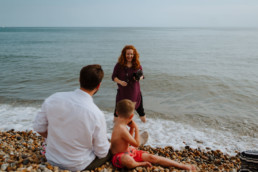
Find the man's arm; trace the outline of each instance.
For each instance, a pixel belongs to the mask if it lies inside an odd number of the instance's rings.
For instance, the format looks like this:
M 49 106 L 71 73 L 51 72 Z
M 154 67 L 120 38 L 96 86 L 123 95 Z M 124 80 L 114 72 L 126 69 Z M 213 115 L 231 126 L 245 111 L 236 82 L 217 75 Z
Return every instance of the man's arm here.
M 36 116 L 33 122 L 33 129 L 37 132 L 42 136 L 46 138 L 47 138 L 47 133 L 48 121 L 46 115 L 46 102 L 44 102 L 41 108 L 41 109 Z
M 93 135 L 93 150 L 95 155 L 99 158 L 103 158 L 107 156 L 110 147 L 110 143 L 109 143 L 107 138 L 106 123 L 104 116 L 103 114 L 103 119 L 102 117 L 101 121 L 97 121 L 96 127 L 94 132 Z

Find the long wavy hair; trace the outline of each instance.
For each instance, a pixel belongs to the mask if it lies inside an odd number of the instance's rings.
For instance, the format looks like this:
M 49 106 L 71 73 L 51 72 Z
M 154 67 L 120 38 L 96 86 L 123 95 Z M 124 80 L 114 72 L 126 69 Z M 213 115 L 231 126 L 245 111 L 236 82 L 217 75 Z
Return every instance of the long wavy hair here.
M 134 54 L 134 56 L 132 62 L 132 67 L 135 69 L 139 69 L 140 67 L 139 54 L 135 47 L 132 45 L 127 45 L 122 49 L 120 57 L 118 58 L 118 62 L 121 66 L 126 67 L 127 60 L 126 59 L 126 50 L 131 49 L 133 50 Z

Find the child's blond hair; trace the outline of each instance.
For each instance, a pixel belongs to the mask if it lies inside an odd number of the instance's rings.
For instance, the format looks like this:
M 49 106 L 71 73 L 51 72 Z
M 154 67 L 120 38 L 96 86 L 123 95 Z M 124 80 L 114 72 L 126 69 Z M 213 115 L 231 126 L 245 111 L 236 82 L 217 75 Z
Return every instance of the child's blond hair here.
M 135 108 L 135 103 L 128 99 L 124 99 L 120 101 L 119 101 L 116 106 L 117 115 L 124 118 L 129 118 L 130 116 L 133 112 Z

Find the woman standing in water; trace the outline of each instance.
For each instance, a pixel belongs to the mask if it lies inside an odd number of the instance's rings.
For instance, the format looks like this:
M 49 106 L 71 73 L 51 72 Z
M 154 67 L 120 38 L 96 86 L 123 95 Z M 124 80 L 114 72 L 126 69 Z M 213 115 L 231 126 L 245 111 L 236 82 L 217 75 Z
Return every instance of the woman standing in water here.
M 112 76 L 112 80 L 117 83 L 118 86 L 116 98 L 116 103 L 123 99 L 128 99 L 134 102 L 136 102 L 135 107 L 135 109 L 139 115 L 142 122 L 146 122 L 146 118 L 143 106 L 142 93 L 141 95 L 140 85 L 139 81 L 143 79 L 144 77 L 142 71 L 142 67 L 140 64 L 139 58 L 139 54 L 136 49 L 133 45 L 126 45 L 122 50 L 121 54 L 116 65 L 115 64 L 114 70 Z M 116 109 L 114 113 L 115 118 L 115 120 L 117 116 L 116 113 Z

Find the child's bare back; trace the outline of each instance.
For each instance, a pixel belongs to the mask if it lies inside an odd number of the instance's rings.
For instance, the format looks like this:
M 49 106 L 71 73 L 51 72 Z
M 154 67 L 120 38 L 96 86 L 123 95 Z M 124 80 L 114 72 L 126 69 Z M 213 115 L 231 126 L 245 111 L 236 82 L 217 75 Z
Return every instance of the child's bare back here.
M 123 136 L 125 132 L 128 132 L 128 129 L 124 126 L 119 124 L 115 124 L 113 130 L 111 140 L 111 150 L 112 154 L 116 154 L 122 152 L 126 152 L 128 148 L 129 145 L 127 141 L 123 139 Z

